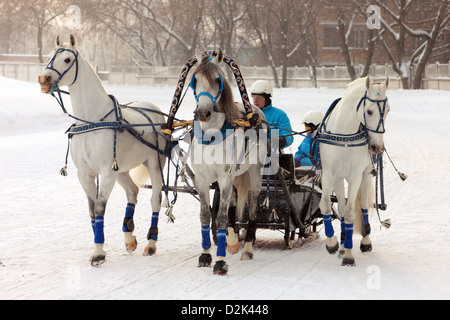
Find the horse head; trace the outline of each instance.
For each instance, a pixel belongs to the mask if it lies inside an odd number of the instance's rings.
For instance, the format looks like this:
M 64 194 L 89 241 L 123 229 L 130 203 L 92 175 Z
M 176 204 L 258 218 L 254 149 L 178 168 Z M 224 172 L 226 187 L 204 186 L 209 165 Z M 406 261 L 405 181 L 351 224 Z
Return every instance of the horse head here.
M 383 152 L 384 148 L 383 134 L 385 133 L 385 121 L 390 108 L 386 95 L 386 91 L 389 85 L 389 78 L 381 82 L 372 82 L 371 78 L 367 76 L 366 83 L 366 92 L 363 103 L 363 112 L 360 113 L 361 121 L 365 127 L 369 137 L 369 153 L 376 154 Z
M 56 48 L 54 49 L 52 57 L 41 76 L 39 76 L 38 81 L 41 87 L 41 92 L 46 93 L 51 93 L 60 86 L 67 86 L 72 84 L 76 81 L 78 74 L 78 52 L 75 48 L 76 43 L 74 35 L 70 35 L 70 42 L 62 44 L 58 35 L 56 38 Z
M 208 121 L 213 113 L 214 112 L 222 112 L 226 113 L 225 107 L 232 102 L 232 96 L 231 89 L 219 64 L 223 61 L 223 53 L 220 49 L 219 52 L 208 52 L 203 56 L 200 64 L 194 69 L 194 73 L 191 80 L 190 85 L 194 92 L 195 98 L 197 103 L 197 107 L 194 113 L 197 118 L 201 121 Z

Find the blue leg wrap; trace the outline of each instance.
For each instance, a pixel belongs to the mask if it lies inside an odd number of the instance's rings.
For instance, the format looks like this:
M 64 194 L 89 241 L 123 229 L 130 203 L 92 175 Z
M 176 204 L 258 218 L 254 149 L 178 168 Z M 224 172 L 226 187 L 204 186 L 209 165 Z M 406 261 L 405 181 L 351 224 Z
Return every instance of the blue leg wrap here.
M 95 220 L 91 220 L 91 224 L 94 235 L 95 237 Z
M 202 237 L 202 247 L 205 251 L 206 250 L 211 248 L 210 231 L 210 225 L 202 225 L 201 231 Z
M 369 226 L 370 225 L 369 221 L 369 217 L 368 210 L 366 209 L 361 209 L 363 219 L 363 223 L 365 227 Z M 366 235 L 369 235 L 370 233 L 370 228 L 366 228 Z
M 150 232 L 150 236 L 149 239 L 156 241 L 158 240 L 158 229 L 157 229 L 159 217 L 159 212 L 153 212 L 152 215 Z
M 348 249 L 352 249 L 353 247 L 352 239 L 353 235 L 353 224 L 345 224 L 345 235 L 344 248 Z
M 218 240 L 217 249 L 217 256 L 225 257 L 226 255 L 226 229 L 219 229 L 217 232 L 217 242 Z
M 95 228 L 94 226 L 95 232 L 94 243 L 99 244 L 103 244 L 104 242 L 104 217 L 102 216 L 98 216 L 96 217 L 95 218 Z
M 125 232 L 131 232 L 134 230 L 130 230 L 129 226 L 128 228 L 129 221 L 133 219 L 134 215 L 135 208 L 135 204 L 128 203 L 126 209 L 124 221 L 122 228 L 122 231 Z
M 328 238 L 330 238 L 334 236 L 334 230 L 332 224 L 332 219 L 331 215 L 323 215 L 323 219 L 325 228 L 325 233 Z

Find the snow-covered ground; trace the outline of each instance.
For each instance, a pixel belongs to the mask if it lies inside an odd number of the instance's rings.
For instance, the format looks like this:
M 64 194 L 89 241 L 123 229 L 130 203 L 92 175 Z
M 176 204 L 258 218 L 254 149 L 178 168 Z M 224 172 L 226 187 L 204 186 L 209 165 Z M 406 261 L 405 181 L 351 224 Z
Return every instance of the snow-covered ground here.
M 116 186 L 108 203 L 105 225 L 107 260 L 100 268 L 90 267 L 90 260 L 93 238 L 85 196 L 78 182 L 73 164 L 69 162 L 69 176 L 63 177 L 58 174 L 64 163 L 67 141 L 64 131 L 73 122 L 63 114 L 57 103 L 51 96 L 41 94 L 37 84 L 21 82 L 0 77 L 0 299 L 257 299 L 261 300 L 310 299 L 450 299 L 450 250 L 448 244 L 450 201 L 450 91 L 389 91 L 391 109 L 387 122 L 386 147 L 398 169 L 410 177 L 403 183 L 390 164 L 385 163 L 385 184 L 388 209 L 380 218 L 393 220 L 391 230 L 380 229 L 376 214 L 372 218 L 373 253 L 361 253 L 356 242 L 354 253 L 358 265 L 353 268 L 340 266 L 339 258 L 326 253 L 323 229 L 318 240 L 291 250 L 285 248 L 282 234 L 278 231 L 258 230 L 254 261 L 240 261 L 240 255 L 228 256 L 229 273 L 226 277 L 213 276 L 211 268 L 196 268 L 201 248 L 201 240 L 198 202 L 190 195 L 180 194 L 174 212 L 176 219 L 174 224 L 167 224 L 162 213 L 160 221 L 158 251 L 154 257 L 141 255 L 151 218 L 150 189 L 141 189 L 135 217 L 136 233 L 140 246 L 132 255 L 125 252 L 121 229 L 126 199 L 121 187 Z M 275 89 L 275 105 L 283 108 L 290 117 L 294 130 L 302 130 L 301 116 L 314 107 L 324 111 L 333 100 L 342 95 L 343 90 L 319 89 Z M 163 110 L 168 111 L 175 87 L 127 87 L 107 86 L 107 90 L 122 102 L 145 100 L 154 102 Z M 189 93 L 177 116 L 184 119 L 192 119 L 193 100 Z M 291 152 L 295 152 L 302 139 L 297 137 Z

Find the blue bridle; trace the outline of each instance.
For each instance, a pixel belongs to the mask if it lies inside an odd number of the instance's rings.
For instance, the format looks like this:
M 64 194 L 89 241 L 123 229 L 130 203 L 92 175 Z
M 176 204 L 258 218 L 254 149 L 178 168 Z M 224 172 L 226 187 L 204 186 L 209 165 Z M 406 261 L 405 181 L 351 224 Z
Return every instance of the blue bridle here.
M 374 100 L 368 97 L 367 95 L 367 91 L 366 91 L 364 96 L 360 101 L 357 107 L 357 113 L 362 103 L 364 108 L 363 112 L 364 116 L 364 124 L 365 130 L 375 133 L 379 134 L 383 134 L 387 131 L 385 129 L 384 118 L 386 110 L 386 104 L 388 100 L 388 98 L 381 100 Z M 380 117 L 380 119 L 376 129 L 374 130 L 367 127 L 366 120 L 366 111 L 365 113 L 366 100 L 368 100 L 373 103 L 376 103 L 379 111 Z
M 46 67 L 45 69 L 51 70 L 57 73 L 59 77 L 58 78 L 55 82 L 51 94 L 52 92 L 52 95 L 55 90 L 59 90 L 58 84 L 66 74 L 73 66 L 75 64 L 76 64 L 76 68 L 75 75 L 74 79 L 71 85 L 74 84 L 77 79 L 78 73 L 78 52 L 70 49 L 64 48 L 61 46 L 62 47 L 58 48 Z M 70 52 L 74 55 L 74 59 L 68 68 L 63 72 L 62 73 L 55 69 L 53 65 L 57 55 L 66 51 Z
M 224 88 L 224 85 L 222 76 L 219 72 L 220 85 L 219 83 L 219 90 L 216 96 L 214 97 L 208 92 L 204 91 L 199 93 L 198 95 L 196 92 L 196 83 L 195 74 L 193 75 L 189 86 L 192 88 L 196 100 L 197 106 L 199 102 L 199 98 L 202 96 L 206 96 L 211 99 L 213 103 L 213 107 L 214 111 L 217 111 L 217 102 Z

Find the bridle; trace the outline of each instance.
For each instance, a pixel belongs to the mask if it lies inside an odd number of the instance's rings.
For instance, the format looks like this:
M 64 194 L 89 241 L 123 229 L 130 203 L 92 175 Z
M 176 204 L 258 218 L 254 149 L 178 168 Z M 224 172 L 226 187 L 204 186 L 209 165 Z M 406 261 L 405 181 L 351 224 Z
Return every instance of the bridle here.
M 193 75 L 189 86 L 190 86 L 194 93 L 194 96 L 196 100 L 197 106 L 199 102 L 199 98 L 202 96 L 206 96 L 212 100 L 213 104 L 213 110 L 217 112 L 217 103 L 222 93 L 224 88 L 224 84 L 222 75 L 218 72 L 219 77 L 220 81 L 219 86 L 219 90 L 216 96 L 214 97 L 208 92 L 204 91 L 197 94 L 196 89 L 196 83 L 195 74 Z M 212 57 L 209 57 L 209 61 L 211 61 Z
M 361 108 L 361 104 L 363 105 L 364 123 L 365 130 L 368 131 L 379 134 L 383 134 L 387 131 L 385 129 L 384 118 L 386 110 L 386 104 L 388 100 L 388 98 L 380 100 L 376 100 L 372 99 L 367 96 L 367 91 L 366 91 L 364 96 L 360 101 L 356 109 L 358 113 L 360 106 Z M 374 130 L 367 127 L 366 118 L 366 114 L 365 110 L 366 104 L 366 100 L 368 100 L 373 103 L 376 103 L 377 105 L 380 116 L 380 120 L 379 121 L 376 129 Z
M 78 75 L 78 52 L 70 49 L 64 48 L 61 46 L 62 47 L 58 48 L 46 67 L 45 70 L 49 70 L 53 71 L 57 73 L 59 77 L 58 78 L 55 82 L 51 93 L 53 96 L 53 92 L 59 90 L 59 86 L 58 85 L 59 83 L 62 79 L 73 66 L 76 65 L 76 67 L 75 76 L 73 81 L 70 85 L 74 84 L 76 82 Z M 66 51 L 70 52 L 74 55 L 74 59 L 68 68 L 63 72 L 62 73 L 58 71 L 58 70 L 54 68 L 54 62 L 56 58 L 60 53 L 64 52 Z

